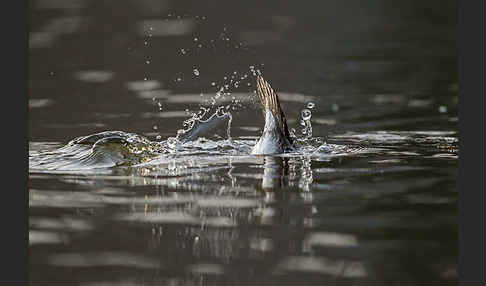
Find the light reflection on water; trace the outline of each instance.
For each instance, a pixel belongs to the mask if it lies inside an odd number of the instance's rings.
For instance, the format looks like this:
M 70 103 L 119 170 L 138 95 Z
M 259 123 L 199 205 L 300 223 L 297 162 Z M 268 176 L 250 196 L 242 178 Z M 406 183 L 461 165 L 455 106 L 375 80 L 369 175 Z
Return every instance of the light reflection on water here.
M 326 145 L 325 152 L 318 156 L 313 152 L 296 156 L 252 156 L 223 154 L 228 151 L 213 141 L 198 141 L 193 145 L 203 152 L 195 154 L 187 147 L 178 154 L 162 155 L 143 164 L 109 169 L 96 169 L 90 174 L 73 170 L 42 172 L 31 169 L 31 183 L 47 189 L 29 189 L 29 205 L 31 216 L 29 238 L 31 246 L 53 245 L 68 246 L 73 250 L 45 253 L 48 267 L 77 269 L 102 267 L 154 270 L 185 276 L 189 274 L 225 276 L 241 270 L 240 263 L 244 263 L 246 271 L 263 278 L 314 275 L 336 279 L 369 279 L 383 268 L 374 264 L 389 251 L 418 247 L 405 238 L 395 241 L 396 232 L 404 228 L 410 233 L 430 228 L 429 223 L 416 221 L 416 207 L 447 209 L 458 199 L 453 188 L 444 192 L 444 179 L 423 178 L 423 172 L 441 172 L 433 161 L 450 160 L 450 157 L 435 156 L 447 150 L 457 152 L 457 139 L 454 132 L 373 132 L 363 134 L 351 133 L 327 138 L 340 144 Z M 454 225 L 454 214 L 437 219 L 439 234 Z M 435 266 L 437 275 L 450 272 L 455 262 L 450 260 L 442 267 Z M 421 243 L 439 251 L 441 244 L 423 237 Z M 222 149 L 218 155 L 204 155 L 206 145 Z M 59 218 L 39 214 L 57 210 L 67 214 Z M 50 145 L 31 144 L 31 153 L 39 155 L 38 151 Z M 387 263 L 401 267 L 401 260 L 390 259 Z M 347 144 L 363 144 L 366 148 L 348 148 Z M 53 181 L 59 186 L 54 189 L 44 184 Z M 409 178 L 399 183 L 395 179 L 405 175 Z M 112 246 L 105 241 L 119 241 Z M 123 229 L 123 239 L 117 234 Z M 100 246 L 103 251 L 92 252 Z

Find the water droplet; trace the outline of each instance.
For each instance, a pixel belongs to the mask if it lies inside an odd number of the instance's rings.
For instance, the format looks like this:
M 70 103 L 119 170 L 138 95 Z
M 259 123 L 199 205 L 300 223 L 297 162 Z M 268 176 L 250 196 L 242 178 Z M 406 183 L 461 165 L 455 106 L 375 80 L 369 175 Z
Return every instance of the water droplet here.
M 197 42 L 198 40 L 197 36 L 195 39 L 194 37 L 194 42 Z
M 212 82 L 211 85 L 214 86 L 217 84 L 214 82 Z
M 301 115 L 302 119 L 306 121 L 311 119 L 312 114 L 310 110 L 306 108 L 301 111 Z
M 173 137 L 169 137 L 167 140 L 167 144 L 169 148 L 174 149 L 175 149 L 175 148 L 177 145 L 178 141 L 177 139 Z
M 202 44 L 198 44 L 198 48 L 202 48 Z
M 162 138 L 161 135 L 157 135 L 156 138 L 158 140 L 160 140 Z
M 313 109 L 315 107 L 315 103 L 314 102 L 310 102 L 307 104 L 307 108 L 309 109 Z
M 446 113 L 448 109 L 447 108 L 446 106 L 440 106 L 438 109 L 439 112 L 442 113 Z
M 182 80 L 179 76 L 176 80 L 179 82 L 182 81 Z
M 146 64 L 150 64 L 150 60 L 146 60 Z
M 155 130 L 159 129 L 158 128 L 157 125 L 154 125 L 153 128 Z
M 199 74 L 200 74 L 198 69 L 194 68 L 193 71 L 194 75 L 199 76 Z
M 186 50 L 182 48 L 181 50 L 180 48 L 180 50 L 182 54 L 186 54 Z
M 146 41 L 144 41 L 144 45 L 148 45 L 148 42 Z

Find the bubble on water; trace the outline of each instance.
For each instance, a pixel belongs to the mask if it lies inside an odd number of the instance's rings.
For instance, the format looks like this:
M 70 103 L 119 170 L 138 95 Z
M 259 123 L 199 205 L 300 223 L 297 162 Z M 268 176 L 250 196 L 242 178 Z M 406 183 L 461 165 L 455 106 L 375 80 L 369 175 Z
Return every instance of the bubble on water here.
M 310 110 L 306 108 L 301 111 L 301 115 L 302 119 L 306 121 L 311 119 L 312 114 Z
M 307 108 L 309 109 L 313 109 L 315 107 L 315 103 L 314 102 L 310 102 L 307 104 Z
M 156 140 L 159 140 L 163 137 L 161 135 L 157 135 L 156 138 Z
M 199 70 L 196 68 L 194 68 L 193 71 L 194 75 L 199 76 L 200 74 Z

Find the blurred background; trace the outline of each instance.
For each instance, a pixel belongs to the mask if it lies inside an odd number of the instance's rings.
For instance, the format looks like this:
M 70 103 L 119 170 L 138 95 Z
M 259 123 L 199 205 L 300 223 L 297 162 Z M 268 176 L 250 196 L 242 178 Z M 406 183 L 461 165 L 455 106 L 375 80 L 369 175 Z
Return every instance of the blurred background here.
M 250 69 L 259 70 L 278 92 L 289 94 L 283 104 L 292 124 L 307 100 L 315 101 L 320 118 L 316 136 L 351 129 L 444 129 L 457 128 L 458 74 L 456 41 L 457 35 L 457 1 L 394 1 L 374 0 L 365 2 L 350 0 L 304 1 L 186 1 L 152 0 L 102 1 L 76 0 L 31 0 L 29 6 L 29 140 L 66 141 L 78 136 L 106 130 L 122 130 L 152 137 L 173 135 L 181 126 L 181 121 L 210 100 L 222 86 L 229 84 L 228 92 L 238 95 L 240 100 L 220 101 L 215 105 L 231 104 L 237 118 L 233 135 L 258 135 L 236 126 L 261 126 L 264 119 L 253 116 L 259 107 L 251 94 L 255 89 Z M 236 86 L 230 76 L 243 77 L 249 75 Z
M 457 285 L 457 209 L 458 107 L 459 95 L 457 41 L 457 1 L 445 0 L 350 0 L 266 1 L 86 0 L 30 0 L 29 9 L 29 278 L 32 285 L 323 285 Z M 221 105 L 232 113 L 231 137 L 252 140 L 261 134 L 263 119 L 255 92 L 255 74 L 260 72 L 277 91 L 289 124 L 299 135 L 301 111 L 311 103 L 313 137 L 341 146 L 345 156 L 295 157 L 283 162 L 254 156 L 230 156 L 224 143 L 217 156 L 196 144 L 195 149 L 175 159 L 161 155 L 158 163 L 147 167 L 92 168 L 74 172 L 31 168 L 34 157 L 41 167 L 49 160 L 62 166 L 61 158 L 89 167 L 90 161 L 69 149 L 57 157 L 41 156 L 44 150 L 59 147 L 76 137 L 108 130 L 132 132 L 160 142 L 175 134 L 185 120 L 203 107 L 213 111 Z M 264 180 L 282 180 L 281 189 L 266 192 Z M 356 146 L 369 152 L 348 154 Z M 90 156 L 91 144 L 81 151 Z

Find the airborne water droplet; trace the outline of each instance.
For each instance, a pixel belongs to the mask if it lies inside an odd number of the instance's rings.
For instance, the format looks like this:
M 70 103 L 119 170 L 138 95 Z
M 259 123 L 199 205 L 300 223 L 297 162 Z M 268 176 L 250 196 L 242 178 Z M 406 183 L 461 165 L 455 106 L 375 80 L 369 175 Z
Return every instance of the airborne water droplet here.
M 194 68 L 193 71 L 194 75 L 199 76 L 199 74 L 200 74 L 198 69 Z
M 303 109 L 301 113 L 302 119 L 306 121 L 309 120 L 310 120 L 310 119 L 312 115 L 312 114 L 310 110 L 306 108 L 307 109 Z

